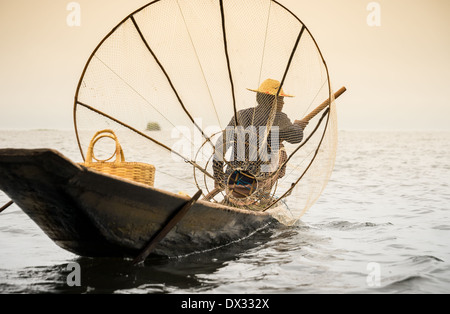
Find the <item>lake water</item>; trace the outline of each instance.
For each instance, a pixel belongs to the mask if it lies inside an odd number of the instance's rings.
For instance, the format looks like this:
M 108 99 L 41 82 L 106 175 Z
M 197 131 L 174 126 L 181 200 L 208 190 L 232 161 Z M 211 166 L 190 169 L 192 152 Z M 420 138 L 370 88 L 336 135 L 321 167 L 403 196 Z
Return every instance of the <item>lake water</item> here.
M 330 182 L 318 201 L 295 226 L 266 230 L 238 243 L 211 252 L 167 260 L 152 260 L 141 266 L 131 266 L 129 260 L 81 258 L 57 247 L 15 204 L 0 214 L 0 293 L 124 293 L 227 294 L 382 293 L 450 293 L 450 132 L 375 132 L 341 131 L 335 168 Z M 36 130 L 32 131 L 0 131 L 0 148 L 54 148 L 75 161 L 80 160 L 73 131 Z M 77 262 L 81 267 L 81 286 L 69 287 L 67 264 Z M 0 190 L 0 206 L 9 202 L 8 197 Z

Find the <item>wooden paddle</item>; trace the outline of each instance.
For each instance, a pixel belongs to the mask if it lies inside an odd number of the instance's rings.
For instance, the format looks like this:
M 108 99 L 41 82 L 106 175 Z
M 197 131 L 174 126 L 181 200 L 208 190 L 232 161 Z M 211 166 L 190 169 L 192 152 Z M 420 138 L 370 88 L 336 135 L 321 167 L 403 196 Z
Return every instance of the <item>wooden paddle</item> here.
M 6 209 L 13 204 L 15 203 L 12 201 L 11 201 L 9 202 L 2 207 L 0 209 L 0 213 L 4 211 Z
M 320 105 L 312 111 L 306 116 L 301 120 L 307 122 L 308 122 L 312 119 L 319 113 L 324 109 L 330 105 L 330 99 L 328 99 L 325 101 Z M 343 87 L 337 91 L 334 95 L 334 99 L 336 99 L 340 97 L 346 90 L 346 89 L 347 88 Z
M 325 101 L 307 115 L 300 121 L 308 122 L 324 109 L 330 105 L 330 99 L 328 99 Z M 204 197 L 203 200 L 209 201 L 222 191 L 223 191 L 223 188 L 216 188 L 213 190 Z M 334 95 L 334 99 L 338 98 L 346 91 L 346 87 L 343 87 L 337 91 Z
M 133 265 L 139 264 L 145 261 L 145 260 L 151 252 L 156 246 L 177 224 L 185 215 L 189 210 L 197 201 L 202 194 L 202 190 L 199 190 L 186 204 L 171 217 L 161 230 L 155 234 L 148 244 L 137 257 L 133 260 Z

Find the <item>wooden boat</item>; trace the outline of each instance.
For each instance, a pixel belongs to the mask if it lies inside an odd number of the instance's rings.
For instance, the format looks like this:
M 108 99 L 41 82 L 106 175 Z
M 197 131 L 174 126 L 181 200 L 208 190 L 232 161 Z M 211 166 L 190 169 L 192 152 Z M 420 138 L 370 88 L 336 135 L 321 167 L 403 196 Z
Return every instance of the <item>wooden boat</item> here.
M 101 257 L 136 257 L 173 214 L 188 201 L 188 197 L 164 191 L 148 186 L 95 171 L 73 162 L 54 150 L 48 149 L 29 150 L 21 149 L 0 149 L 0 188 L 60 247 L 80 256 Z M 278 223 L 270 214 L 229 207 L 205 201 L 198 201 L 170 233 L 158 244 L 153 253 L 157 255 L 176 256 L 213 249 L 247 237 L 258 230 Z

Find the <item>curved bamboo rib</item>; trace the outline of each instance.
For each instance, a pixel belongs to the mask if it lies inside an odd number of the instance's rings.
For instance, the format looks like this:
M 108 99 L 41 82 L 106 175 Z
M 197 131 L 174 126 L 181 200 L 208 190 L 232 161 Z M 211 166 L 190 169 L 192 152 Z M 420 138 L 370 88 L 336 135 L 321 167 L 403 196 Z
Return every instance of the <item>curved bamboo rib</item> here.
M 226 58 L 228 71 L 229 73 L 229 78 L 231 86 L 231 91 L 232 95 L 234 112 L 235 126 L 239 125 L 237 117 L 237 108 L 236 103 L 235 92 L 234 83 L 231 70 L 230 58 L 229 58 L 227 41 L 226 32 L 225 19 L 225 15 L 223 3 L 223 0 L 220 0 L 220 7 L 222 23 L 222 28 L 224 47 L 224 51 Z
M 141 39 L 148 50 L 157 63 L 167 80 L 182 108 L 196 128 L 200 131 L 202 135 L 206 140 L 210 141 L 210 138 L 206 136 L 203 131 L 197 124 L 185 106 L 174 85 L 165 69 L 149 45 L 147 41 L 141 31 L 134 17 L 135 16 L 131 16 L 131 20 L 133 23 Z
M 288 73 L 294 56 L 296 52 L 301 39 L 304 31 L 305 30 L 305 26 L 303 24 L 302 27 L 295 43 L 287 65 L 282 79 L 280 83 L 280 88 L 278 89 L 277 96 L 278 97 L 281 90 L 284 84 L 286 77 Z
M 304 121 L 307 117 L 309 120 L 308 121 L 316 116 L 321 111 L 326 108 L 326 110 L 323 114 L 315 128 L 308 138 L 294 151 L 280 168 L 286 164 L 296 152 L 304 146 L 309 140 L 317 130 L 329 112 L 330 99 L 328 99 L 325 101 L 304 118 L 303 119 Z M 313 158 L 308 166 L 303 173 L 298 179 L 297 181 L 293 183 L 289 189 L 276 201 L 263 210 L 264 212 L 271 208 L 276 204 L 282 199 L 291 193 L 294 188 L 298 184 L 305 174 L 309 169 L 314 161 L 317 155 L 320 148 L 320 144 L 316 150 Z M 334 99 L 336 99 L 342 95 L 346 91 L 346 87 L 342 87 L 339 91 L 334 94 Z M 322 137 L 322 142 L 325 132 Z

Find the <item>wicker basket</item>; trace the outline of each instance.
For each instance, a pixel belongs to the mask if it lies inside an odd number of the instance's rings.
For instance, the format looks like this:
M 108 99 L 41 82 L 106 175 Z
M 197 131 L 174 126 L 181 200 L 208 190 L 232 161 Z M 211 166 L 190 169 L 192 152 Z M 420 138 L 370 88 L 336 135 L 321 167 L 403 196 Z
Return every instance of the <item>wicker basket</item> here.
M 155 172 L 155 167 L 152 165 L 136 162 L 126 162 L 122 148 L 115 133 L 111 130 L 102 130 L 95 134 L 90 143 L 87 153 L 85 162 L 82 165 L 100 172 L 120 177 L 151 186 L 154 186 Z M 96 158 L 94 151 L 94 147 L 98 140 L 103 138 L 111 138 L 116 142 L 115 153 L 110 158 L 103 160 Z M 109 161 L 115 157 L 115 161 L 109 162 Z

